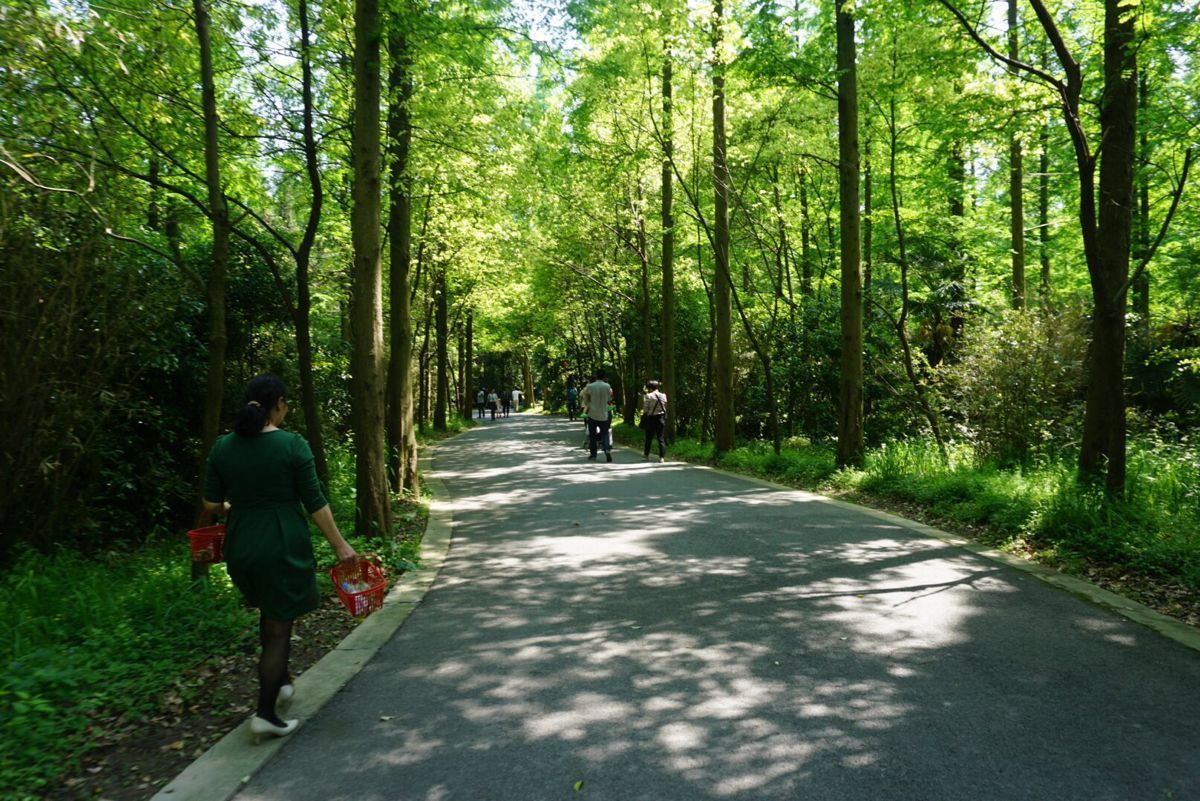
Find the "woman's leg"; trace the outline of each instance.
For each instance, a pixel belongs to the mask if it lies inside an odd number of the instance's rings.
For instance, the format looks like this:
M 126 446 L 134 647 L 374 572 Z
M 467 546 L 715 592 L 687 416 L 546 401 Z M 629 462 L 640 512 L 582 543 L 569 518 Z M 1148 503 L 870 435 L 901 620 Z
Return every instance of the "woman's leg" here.
M 659 457 L 665 459 L 665 419 L 659 418 L 654 425 L 654 430 L 657 438 Z M 649 449 L 649 442 L 647 445 L 647 452 Z
M 293 621 L 267 618 L 264 614 L 260 620 L 260 639 L 262 651 L 258 667 L 260 685 L 257 714 L 260 717 L 276 725 L 285 725 L 278 716 L 275 709 L 280 687 L 288 680 L 288 664 Z
M 644 444 L 643 457 L 647 458 L 649 457 L 653 436 L 653 429 L 650 423 L 648 421 L 644 433 L 645 433 Z

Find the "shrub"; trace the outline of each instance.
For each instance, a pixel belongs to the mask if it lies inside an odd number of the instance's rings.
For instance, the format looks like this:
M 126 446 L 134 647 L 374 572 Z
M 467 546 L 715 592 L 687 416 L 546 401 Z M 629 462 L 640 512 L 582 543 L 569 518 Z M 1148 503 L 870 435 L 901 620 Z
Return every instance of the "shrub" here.
M 942 371 L 952 395 L 956 396 L 961 431 L 976 447 L 979 458 L 1003 465 L 1028 463 L 1037 456 L 1047 456 L 1077 443 L 1081 409 L 1080 394 L 1086 348 L 1084 319 L 1078 312 L 1033 310 L 1003 313 L 994 326 L 968 329 L 961 351 L 961 361 Z

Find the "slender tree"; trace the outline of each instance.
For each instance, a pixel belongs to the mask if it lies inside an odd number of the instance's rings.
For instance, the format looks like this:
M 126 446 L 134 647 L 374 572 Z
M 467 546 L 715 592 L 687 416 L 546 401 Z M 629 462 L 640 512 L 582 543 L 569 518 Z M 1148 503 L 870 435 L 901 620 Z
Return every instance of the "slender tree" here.
M 1011 285 L 1011 302 L 1014 309 L 1023 309 L 1026 303 L 1024 209 L 1023 195 L 1024 173 L 1022 144 L 1019 133 L 1015 128 L 1010 134 L 1009 151 L 1009 166 L 1011 261 L 1012 274 Z M 1015 62 L 1019 57 L 1019 25 L 1018 0 L 1008 0 L 1008 56 Z M 1018 73 L 1017 67 L 1010 67 L 1010 71 L 1015 77 Z
M 213 236 L 212 257 L 206 283 L 206 294 L 208 321 L 208 353 L 201 463 L 215 441 L 219 430 L 224 389 L 227 340 L 226 323 L 226 284 L 229 260 L 231 227 L 228 207 L 221 180 L 219 142 L 219 119 L 217 111 L 211 36 L 211 21 L 205 0 L 193 0 L 194 23 L 199 47 L 204 141 L 205 180 L 207 191 L 208 215 L 211 221 Z
M 1138 126 L 1138 150 L 1136 172 L 1136 182 L 1137 202 L 1135 219 L 1133 257 L 1138 263 L 1146 258 L 1150 250 L 1150 223 L 1149 178 L 1151 149 L 1148 130 L 1149 126 L 1143 123 Z M 1150 271 L 1145 267 L 1132 284 L 1132 297 L 1131 308 L 1135 316 L 1135 334 L 1144 342 L 1148 340 L 1150 331 Z M 1141 68 L 1138 75 L 1138 115 L 1144 120 L 1149 98 L 1149 85 L 1147 71 Z
M 450 365 L 448 355 L 448 294 L 446 278 L 446 264 L 441 264 L 436 276 L 434 285 L 435 323 L 436 378 L 433 418 L 434 430 L 443 431 L 447 429 L 448 409 L 451 397 L 449 383 Z
M 313 353 L 310 318 L 312 305 L 310 279 L 311 259 L 322 214 L 324 195 L 319 162 L 318 147 L 314 131 L 314 100 L 308 0 L 299 0 L 300 46 L 300 58 L 302 74 L 302 131 L 305 168 L 311 192 L 311 199 L 303 235 L 294 255 L 296 269 L 297 299 L 294 316 L 303 411 L 307 436 L 314 458 L 314 465 L 321 482 L 327 487 L 330 479 L 325 450 L 319 406 L 316 395 L 313 371 Z
M 679 399 L 675 397 L 675 321 L 674 254 L 675 228 L 673 209 L 673 179 L 672 168 L 674 141 L 673 136 L 672 56 L 669 40 L 664 35 L 661 81 L 662 116 L 661 219 L 662 330 L 661 334 L 662 346 L 661 374 L 663 391 L 678 404 Z M 678 406 L 667 415 L 665 435 L 669 441 L 674 439 Z M 669 34 L 669 22 L 664 30 Z
M 864 457 L 863 390 L 863 302 L 860 242 L 859 167 L 856 46 L 853 0 L 835 0 L 838 84 L 838 118 L 841 280 L 841 347 L 837 461 L 839 465 L 861 465 Z
M 712 35 L 713 53 L 712 97 L 713 121 L 713 168 L 715 197 L 714 220 L 714 262 L 713 297 L 716 343 L 714 448 L 717 455 L 733 450 L 735 443 L 733 396 L 732 310 L 731 299 L 730 244 L 728 205 L 730 180 L 726 157 L 725 118 L 724 9 L 722 0 L 715 0 Z
M 464 354 L 463 387 L 464 399 L 462 413 L 463 418 L 467 420 L 472 419 L 472 404 L 474 400 L 475 385 L 474 366 L 474 309 L 467 308 L 466 325 L 464 339 Z
M 411 257 L 411 178 L 407 172 L 412 134 L 409 106 L 413 92 L 411 69 L 412 59 L 402 20 L 395 19 L 389 29 L 388 121 L 387 146 L 389 165 L 389 303 L 391 318 L 387 397 L 387 430 L 392 482 L 397 491 L 418 492 L 417 449 L 414 425 L 412 380 Z
M 1099 106 L 1100 139 L 1094 146 L 1081 111 L 1084 71 L 1044 0 L 1030 0 L 1037 19 L 1054 50 L 1065 76 L 1007 57 L 997 51 L 950 0 L 938 0 L 991 57 L 1032 76 L 1054 89 L 1074 151 L 1080 192 L 1078 217 L 1093 298 L 1092 335 L 1088 356 L 1084 427 L 1079 460 L 1080 476 L 1087 479 L 1104 475 L 1106 490 L 1113 495 L 1124 493 L 1126 474 L 1126 435 L 1124 378 L 1127 296 L 1130 284 L 1139 278 L 1170 224 L 1186 182 L 1194 150 L 1188 150 L 1172 202 L 1157 238 L 1131 277 L 1129 270 L 1134 184 L 1137 102 L 1136 14 L 1130 13 L 1126 0 L 1104 0 L 1103 91 Z
M 355 437 L 356 469 L 356 532 L 360 535 L 387 535 L 390 531 L 390 508 L 385 466 L 382 289 L 381 260 L 381 149 L 379 120 L 381 108 L 381 23 L 378 0 L 354 0 L 354 122 L 352 134 L 352 197 L 351 230 L 354 255 L 350 323 L 352 335 L 351 382 L 351 414 Z

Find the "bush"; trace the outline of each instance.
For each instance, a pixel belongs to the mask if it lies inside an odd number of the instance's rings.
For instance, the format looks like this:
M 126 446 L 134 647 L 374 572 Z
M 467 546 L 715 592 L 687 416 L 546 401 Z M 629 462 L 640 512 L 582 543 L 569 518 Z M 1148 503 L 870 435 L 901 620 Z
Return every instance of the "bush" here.
M 1004 313 L 994 326 L 969 329 L 961 348 L 961 360 L 943 371 L 951 395 L 956 396 L 961 434 L 976 446 L 979 458 L 1003 465 L 1026 464 L 1038 456 L 1049 456 L 1077 443 L 1082 410 L 1083 363 L 1086 351 L 1085 326 L 1082 316 L 1074 311 L 1032 311 Z

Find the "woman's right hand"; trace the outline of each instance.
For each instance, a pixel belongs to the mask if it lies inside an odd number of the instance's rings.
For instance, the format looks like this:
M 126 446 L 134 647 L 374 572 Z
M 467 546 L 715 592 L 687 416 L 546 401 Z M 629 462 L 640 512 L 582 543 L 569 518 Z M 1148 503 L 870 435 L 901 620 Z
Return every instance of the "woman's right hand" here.
M 358 556 L 354 548 L 344 541 L 339 544 L 335 550 L 340 567 L 345 568 L 351 568 L 357 565 L 358 560 Z

